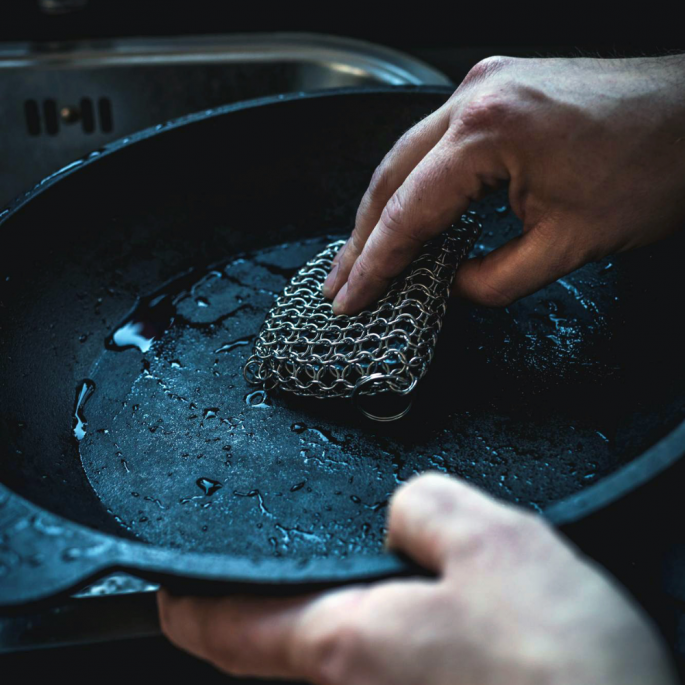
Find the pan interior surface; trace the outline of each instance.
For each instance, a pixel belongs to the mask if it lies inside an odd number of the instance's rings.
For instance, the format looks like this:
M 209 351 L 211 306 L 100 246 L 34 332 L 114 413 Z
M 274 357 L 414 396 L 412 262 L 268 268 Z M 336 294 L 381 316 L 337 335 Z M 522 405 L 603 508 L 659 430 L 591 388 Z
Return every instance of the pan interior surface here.
M 500 497 L 538 511 L 613 472 L 636 453 L 626 434 L 626 415 L 606 400 L 607 388 L 621 382 L 622 370 L 613 355 L 612 320 L 615 316 L 617 277 L 612 260 L 589 266 L 502 312 L 454 303 L 438 345 L 439 352 L 408 417 L 386 427 L 361 418 L 345 400 L 315 400 L 255 390 L 241 376 L 257 332 L 274 299 L 298 268 L 339 235 L 323 235 L 246 252 L 220 265 L 177 280 L 142 301 L 138 308 L 116 327 L 79 397 L 80 453 L 89 481 L 107 509 L 128 533 L 147 542 L 175 548 L 261 558 L 270 555 L 309 559 L 318 556 L 381 553 L 388 501 L 394 489 L 415 474 L 428 470 L 458 475 Z M 483 254 L 517 228 L 502 196 L 479 205 L 486 229 L 475 251 Z
M 39 506 L 90 527 L 162 547 L 247 557 L 291 559 L 380 554 L 388 501 L 393 491 L 415 473 L 430 470 L 459 475 L 498 497 L 538 510 L 580 491 L 632 461 L 685 418 L 685 361 L 680 341 L 683 237 L 588 266 L 503 310 L 451 301 L 433 362 L 406 417 L 391 424 L 372 423 L 345 401 L 320 401 L 256 391 L 243 381 L 242 369 L 264 317 L 290 276 L 329 241 L 349 234 L 358 204 L 376 165 L 404 130 L 444 103 L 447 93 L 398 92 L 341 94 L 228 111 L 163 130 L 94 160 L 32 198 L 1 225 L 9 248 L 0 253 L 0 439 L 6 457 L 0 463 L 0 481 Z M 474 253 L 486 253 L 522 230 L 502 191 L 474 206 L 485 228 Z

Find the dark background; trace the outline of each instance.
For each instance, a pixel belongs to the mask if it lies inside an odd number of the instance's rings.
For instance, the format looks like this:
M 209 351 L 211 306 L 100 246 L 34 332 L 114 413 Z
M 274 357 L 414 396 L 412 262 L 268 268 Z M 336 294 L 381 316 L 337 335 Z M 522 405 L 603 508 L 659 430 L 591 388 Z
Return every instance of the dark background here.
M 582 55 L 608 57 L 663 54 L 685 48 L 685 38 L 668 29 L 679 25 L 671 10 L 654 5 L 636 6 L 631 12 L 621 6 L 584 8 L 579 5 L 519 3 L 505 10 L 489 3 L 364 3 L 318 3 L 318 9 L 298 9 L 296 2 L 278 6 L 202 0 L 172 3 L 155 0 L 91 0 L 85 8 L 65 15 L 48 15 L 40 11 L 36 0 L 2 0 L 0 7 L 0 41 L 28 41 L 46 45 L 51 42 L 129 36 L 160 36 L 289 31 L 323 33 L 357 38 L 395 47 L 425 60 L 458 81 L 477 60 L 492 54 L 519 56 Z M 133 641 L 23 653 L 3 657 L 0 661 L 3 682 L 40 682 L 49 678 L 64 678 L 71 682 L 179 682 L 193 677 L 207 684 L 228 681 L 210 667 L 176 651 L 160 637 Z
M 37 0 L 3 0 L 0 6 L 0 40 L 27 40 L 44 41 L 133 36 L 289 31 L 326 33 L 363 39 L 399 48 L 488 48 L 496 52 L 529 51 L 537 49 L 552 53 L 582 51 L 591 54 L 616 55 L 659 53 L 683 46 L 682 31 L 673 31 L 673 9 L 654 3 L 628 6 L 594 4 L 585 8 L 579 3 L 564 5 L 560 3 L 482 3 L 451 2 L 389 3 L 250 3 L 215 0 L 198 0 L 175 2 L 156 0 L 90 0 L 84 9 L 61 15 L 49 15 L 39 9 Z
M 85 7 L 66 14 L 47 14 L 39 9 L 39 0 L 3 0 L 0 4 L 0 42 L 27 41 L 48 47 L 48 43 L 116 37 L 170 36 L 237 33 L 310 32 L 357 38 L 400 49 L 432 64 L 458 83 L 476 62 L 489 55 L 626 57 L 664 54 L 685 51 L 685 39 L 674 14 L 675 4 L 653 2 L 648 5 L 534 3 L 436 2 L 432 1 L 383 3 L 366 2 L 324 3 L 249 3 L 226 0 L 89 0 Z

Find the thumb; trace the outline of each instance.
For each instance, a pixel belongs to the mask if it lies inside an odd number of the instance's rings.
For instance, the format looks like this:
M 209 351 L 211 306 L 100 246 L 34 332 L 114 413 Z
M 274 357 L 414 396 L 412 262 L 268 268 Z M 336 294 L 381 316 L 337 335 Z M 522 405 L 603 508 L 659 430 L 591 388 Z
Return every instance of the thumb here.
M 523 516 L 518 509 L 499 502 L 474 487 L 459 479 L 435 473 L 425 473 L 398 490 L 391 501 L 388 523 L 387 545 L 406 554 L 423 566 L 435 572 L 445 571 L 451 559 L 466 556 L 483 543 L 486 538 L 482 533 L 502 521 L 509 521 L 512 517 Z
M 534 227 L 482 257 L 473 258 L 462 263 L 456 275 L 452 293 L 486 306 L 502 307 L 536 291 L 573 271 L 589 261 L 588 253 L 578 239 L 578 232 L 556 221 Z

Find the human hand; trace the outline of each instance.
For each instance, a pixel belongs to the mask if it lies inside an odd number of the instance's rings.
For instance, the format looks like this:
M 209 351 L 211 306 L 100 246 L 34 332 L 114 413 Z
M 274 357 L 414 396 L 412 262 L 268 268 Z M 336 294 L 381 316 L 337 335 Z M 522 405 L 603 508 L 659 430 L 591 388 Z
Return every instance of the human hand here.
M 230 674 L 307 680 L 318 685 L 597 685 L 665 685 L 677 682 L 659 639 L 639 609 L 600 571 L 559 538 L 539 516 L 496 501 L 456 479 L 427 474 L 400 489 L 391 503 L 388 525 L 388 544 L 437 573 L 436 579 L 405 579 L 347 588 L 306 597 L 276 598 L 233 596 L 222 598 L 173 597 L 162 590 L 158 598 L 162 630 L 173 643 Z
M 616 59 L 532 59 L 490 58 L 477 64 L 449 100 L 439 109 L 408 131 L 397 143 L 377 169 L 362 200 L 351 237 L 336 258 L 324 289 L 337 314 L 353 314 L 373 302 L 416 256 L 422 244 L 442 231 L 489 189 L 508 181 L 510 206 L 523 223 L 523 233 L 490 254 L 464 262 L 456 274 L 455 293 L 484 305 L 505 306 L 591 261 L 654 241 L 685 225 L 685 55 L 656 58 Z

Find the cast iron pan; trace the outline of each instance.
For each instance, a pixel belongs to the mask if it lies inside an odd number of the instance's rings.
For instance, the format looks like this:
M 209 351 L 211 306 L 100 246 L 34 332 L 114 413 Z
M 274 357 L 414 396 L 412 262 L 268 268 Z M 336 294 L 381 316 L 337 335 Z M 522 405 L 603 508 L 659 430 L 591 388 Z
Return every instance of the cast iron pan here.
M 353 91 L 274 98 L 204 112 L 119 141 L 54 175 L 1 214 L 0 293 L 0 536 L 0 607 L 18 606 L 66 593 L 113 569 L 123 569 L 186 591 L 239 588 L 264 592 L 367 580 L 413 571 L 410 563 L 382 550 L 384 520 L 391 491 L 415 473 L 430 469 L 459 475 L 499 497 L 535 509 L 559 524 L 577 521 L 615 501 L 679 459 L 685 445 L 685 366 L 677 331 L 683 275 L 673 268 L 679 247 L 671 243 L 591 265 L 505 310 L 490 310 L 454 301 L 433 364 L 408 417 L 392 425 L 371 424 L 346 403 L 254 394 L 242 380 L 242 367 L 271 301 L 297 267 L 330 240 L 348 233 L 373 169 L 403 131 L 445 102 L 447 90 L 394 89 Z M 521 226 L 508 207 L 504 190 L 475 206 L 485 226 L 477 251 L 485 251 L 514 235 Z

